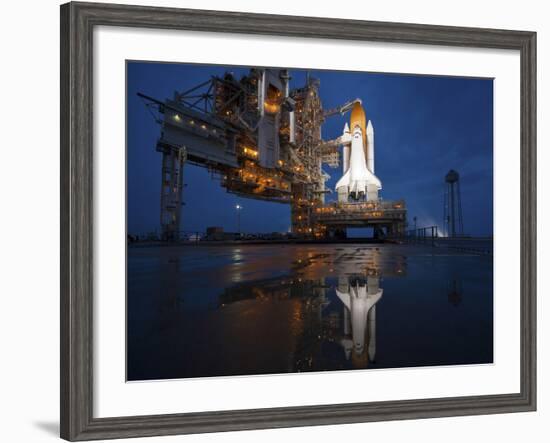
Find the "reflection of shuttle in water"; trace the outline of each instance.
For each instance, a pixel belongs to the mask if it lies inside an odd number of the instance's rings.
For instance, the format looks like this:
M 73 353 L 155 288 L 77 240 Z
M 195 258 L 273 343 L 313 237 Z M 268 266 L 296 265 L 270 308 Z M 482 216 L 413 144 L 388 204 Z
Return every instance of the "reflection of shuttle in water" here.
M 352 279 L 345 277 L 339 279 L 338 287 L 336 290 L 337 295 L 344 305 L 344 331 L 346 338 L 342 339 L 341 343 L 345 350 L 347 359 L 351 357 L 355 359 L 362 357 L 368 358 L 368 361 L 374 361 L 376 350 L 376 309 L 375 304 L 379 301 L 382 296 L 383 291 L 379 286 L 379 278 L 374 276 L 366 279 L 362 278 Z M 368 342 L 365 356 L 365 342 L 368 336 Z M 350 326 L 351 328 L 351 339 L 349 338 L 350 334 Z

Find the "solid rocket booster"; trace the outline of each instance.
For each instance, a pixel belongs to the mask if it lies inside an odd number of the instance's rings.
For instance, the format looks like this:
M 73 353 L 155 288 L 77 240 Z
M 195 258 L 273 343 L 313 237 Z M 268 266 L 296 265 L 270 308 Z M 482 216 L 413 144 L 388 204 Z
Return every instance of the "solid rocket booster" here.
M 381 188 L 381 182 L 374 174 L 374 131 L 371 122 L 367 125 L 364 109 L 360 103 L 356 102 L 353 107 L 350 119 L 351 135 L 347 123 L 344 129 L 344 133 L 341 139 L 345 142 L 343 153 L 344 176 L 337 182 L 336 187 L 340 200 L 346 200 L 350 195 L 354 198 L 367 197 L 367 200 L 378 200 L 378 192 Z
M 374 164 L 374 129 L 370 120 L 369 119 L 366 131 L 367 141 L 367 167 L 373 174 L 375 173 Z
M 343 167 L 342 176 L 346 173 L 349 168 L 350 152 L 350 148 L 349 144 L 345 144 L 343 147 L 343 162 L 342 160 Z M 346 123 L 344 127 L 343 133 L 343 137 L 350 138 L 350 132 L 348 124 Z

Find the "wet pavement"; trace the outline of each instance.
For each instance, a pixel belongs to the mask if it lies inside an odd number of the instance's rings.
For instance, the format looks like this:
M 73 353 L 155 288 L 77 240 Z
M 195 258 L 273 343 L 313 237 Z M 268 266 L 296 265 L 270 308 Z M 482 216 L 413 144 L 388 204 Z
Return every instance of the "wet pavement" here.
M 129 247 L 128 252 L 127 330 L 127 380 L 140 380 L 338 370 L 491 363 L 493 359 L 493 257 L 417 245 L 363 244 L 279 244 L 275 245 L 227 245 L 219 246 L 193 245 L 162 247 Z

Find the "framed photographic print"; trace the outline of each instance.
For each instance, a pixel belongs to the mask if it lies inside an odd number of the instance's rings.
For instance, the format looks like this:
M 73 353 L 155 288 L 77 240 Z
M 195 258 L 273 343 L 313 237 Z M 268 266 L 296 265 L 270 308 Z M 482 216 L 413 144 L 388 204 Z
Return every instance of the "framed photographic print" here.
M 526 411 L 536 409 L 535 239 L 536 225 L 536 33 L 529 32 L 69 2 L 61 8 L 61 436 L 70 441 Z

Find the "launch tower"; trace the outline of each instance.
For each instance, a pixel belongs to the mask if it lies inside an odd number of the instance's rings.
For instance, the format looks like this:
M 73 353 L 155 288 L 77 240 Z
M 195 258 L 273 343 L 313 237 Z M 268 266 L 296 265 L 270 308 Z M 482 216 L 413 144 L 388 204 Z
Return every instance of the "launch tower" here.
M 320 81 L 309 76 L 302 87 L 291 89 L 289 71 L 282 69 L 255 69 L 238 79 L 231 73 L 212 78 L 186 91 L 174 93 L 172 98 L 163 101 L 140 93 L 145 105 L 156 112 L 155 116 L 162 129 L 155 148 L 162 154 L 161 195 L 160 219 L 163 240 L 179 240 L 184 166 L 188 163 L 207 168 L 227 191 L 244 197 L 260 199 L 291 205 L 291 230 L 297 237 L 322 238 L 348 226 L 385 226 L 388 232 L 403 231 L 406 221 L 406 211 L 404 202 L 379 201 L 378 194 L 381 184 L 374 174 L 374 134 L 371 122 L 367 123 L 360 99 L 354 99 L 332 109 L 323 109 L 319 93 Z M 353 197 L 350 203 L 338 185 L 339 202 L 325 203 L 325 195 L 331 192 L 324 184 L 330 177 L 323 169 L 323 164 L 336 169 L 340 165 L 340 149 L 343 149 L 344 166 L 349 165 L 339 183 L 345 183 L 347 193 Z M 343 115 L 351 110 L 352 129 L 336 139 L 324 140 L 321 136 L 321 128 L 326 119 L 337 114 Z M 353 144 L 354 135 L 359 133 L 360 143 Z

